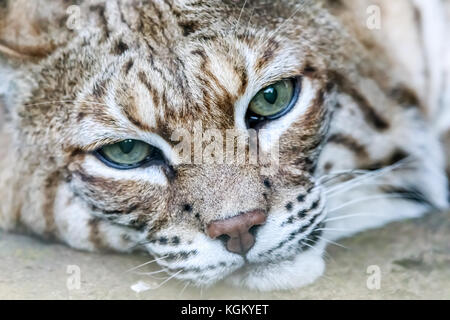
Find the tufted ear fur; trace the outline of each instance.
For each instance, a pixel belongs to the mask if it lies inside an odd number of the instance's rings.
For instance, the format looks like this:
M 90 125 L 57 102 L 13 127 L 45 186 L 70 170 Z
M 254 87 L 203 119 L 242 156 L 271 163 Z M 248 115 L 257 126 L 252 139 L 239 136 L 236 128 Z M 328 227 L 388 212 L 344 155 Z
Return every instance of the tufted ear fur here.
M 65 9 L 76 1 L 53 0 L 0 0 L 0 56 L 12 59 L 37 59 L 45 57 L 55 49 L 63 40 L 63 36 L 67 31 L 65 24 L 67 14 Z

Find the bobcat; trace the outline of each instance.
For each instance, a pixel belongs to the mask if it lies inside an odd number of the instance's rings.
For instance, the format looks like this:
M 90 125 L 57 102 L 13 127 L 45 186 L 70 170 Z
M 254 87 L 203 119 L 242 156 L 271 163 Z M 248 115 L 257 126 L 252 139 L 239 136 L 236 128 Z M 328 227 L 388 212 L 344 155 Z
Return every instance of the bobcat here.
M 313 283 L 324 271 L 323 255 L 328 242 L 401 219 L 412 218 L 449 207 L 446 169 L 450 142 L 450 66 L 448 16 L 450 9 L 449 0 L 370 0 L 244 0 L 71 0 L 1 0 L 0 5 L 0 106 L 2 115 L 0 173 L 0 226 L 5 230 L 27 232 L 83 250 L 147 251 L 170 276 L 201 286 L 209 286 L 221 280 L 256 290 L 290 289 Z M 243 133 L 244 162 L 222 161 L 216 144 L 229 128 Z M 256 148 L 262 154 L 276 149 L 276 164 L 249 160 L 249 153 Z M 181 129 L 195 137 L 181 148 L 173 133 Z M 193 156 L 182 157 L 180 151 L 193 151 Z M 214 129 L 215 134 L 206 135 L 204 129 Z

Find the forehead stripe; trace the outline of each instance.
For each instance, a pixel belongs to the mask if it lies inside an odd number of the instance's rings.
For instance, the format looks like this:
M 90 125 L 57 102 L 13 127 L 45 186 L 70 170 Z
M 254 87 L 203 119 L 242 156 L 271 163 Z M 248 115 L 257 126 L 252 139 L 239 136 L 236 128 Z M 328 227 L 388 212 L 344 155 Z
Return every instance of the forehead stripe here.
M 367 122 L 374 128 L 380 131 L 383 131 L 389 129 L 390 125 L 388 121 L 379 114 L 375 109 L 369 102 L 366 97 L 357 90 L 344 75 L 340 73 L 332 70 L 329 74 L 329 78 L 345 93 L 354 99 L 354 100 L 362 112 Z

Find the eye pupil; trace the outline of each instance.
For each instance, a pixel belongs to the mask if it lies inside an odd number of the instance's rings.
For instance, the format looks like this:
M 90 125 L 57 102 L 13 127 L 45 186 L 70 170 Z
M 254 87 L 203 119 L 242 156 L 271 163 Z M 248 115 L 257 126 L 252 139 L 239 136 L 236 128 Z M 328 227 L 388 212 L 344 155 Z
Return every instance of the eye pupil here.
M 277 101 L 278 97 L 278 93 L 276 89 L 272 86 L 271 86 L 264 90 L 264 98 L 268 103 L 273 104 Z
M 125 140 L 120 143 L 119 142 L 119 147 L 122 152 L 126 154 L 128 154 L 134 149 L 135 145 L 135 141 L 133 140 Z

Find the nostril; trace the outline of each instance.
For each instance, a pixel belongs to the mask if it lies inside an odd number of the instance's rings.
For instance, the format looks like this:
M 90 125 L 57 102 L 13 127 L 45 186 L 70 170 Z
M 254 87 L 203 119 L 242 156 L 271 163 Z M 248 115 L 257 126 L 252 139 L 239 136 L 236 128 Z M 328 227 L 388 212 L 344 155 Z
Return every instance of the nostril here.
M 256 235 L 258 230 L 260 226 L 261 225 L 255 225 L 251 227 L 248 231 L 255 239 L 256 237 Z
M 229 236 L 225 234 L 221 235 L 217 237 L 216 238 L 216 239 L 221 241 L 224 245 L 226 245 L 230 239 L 230 236 Z

